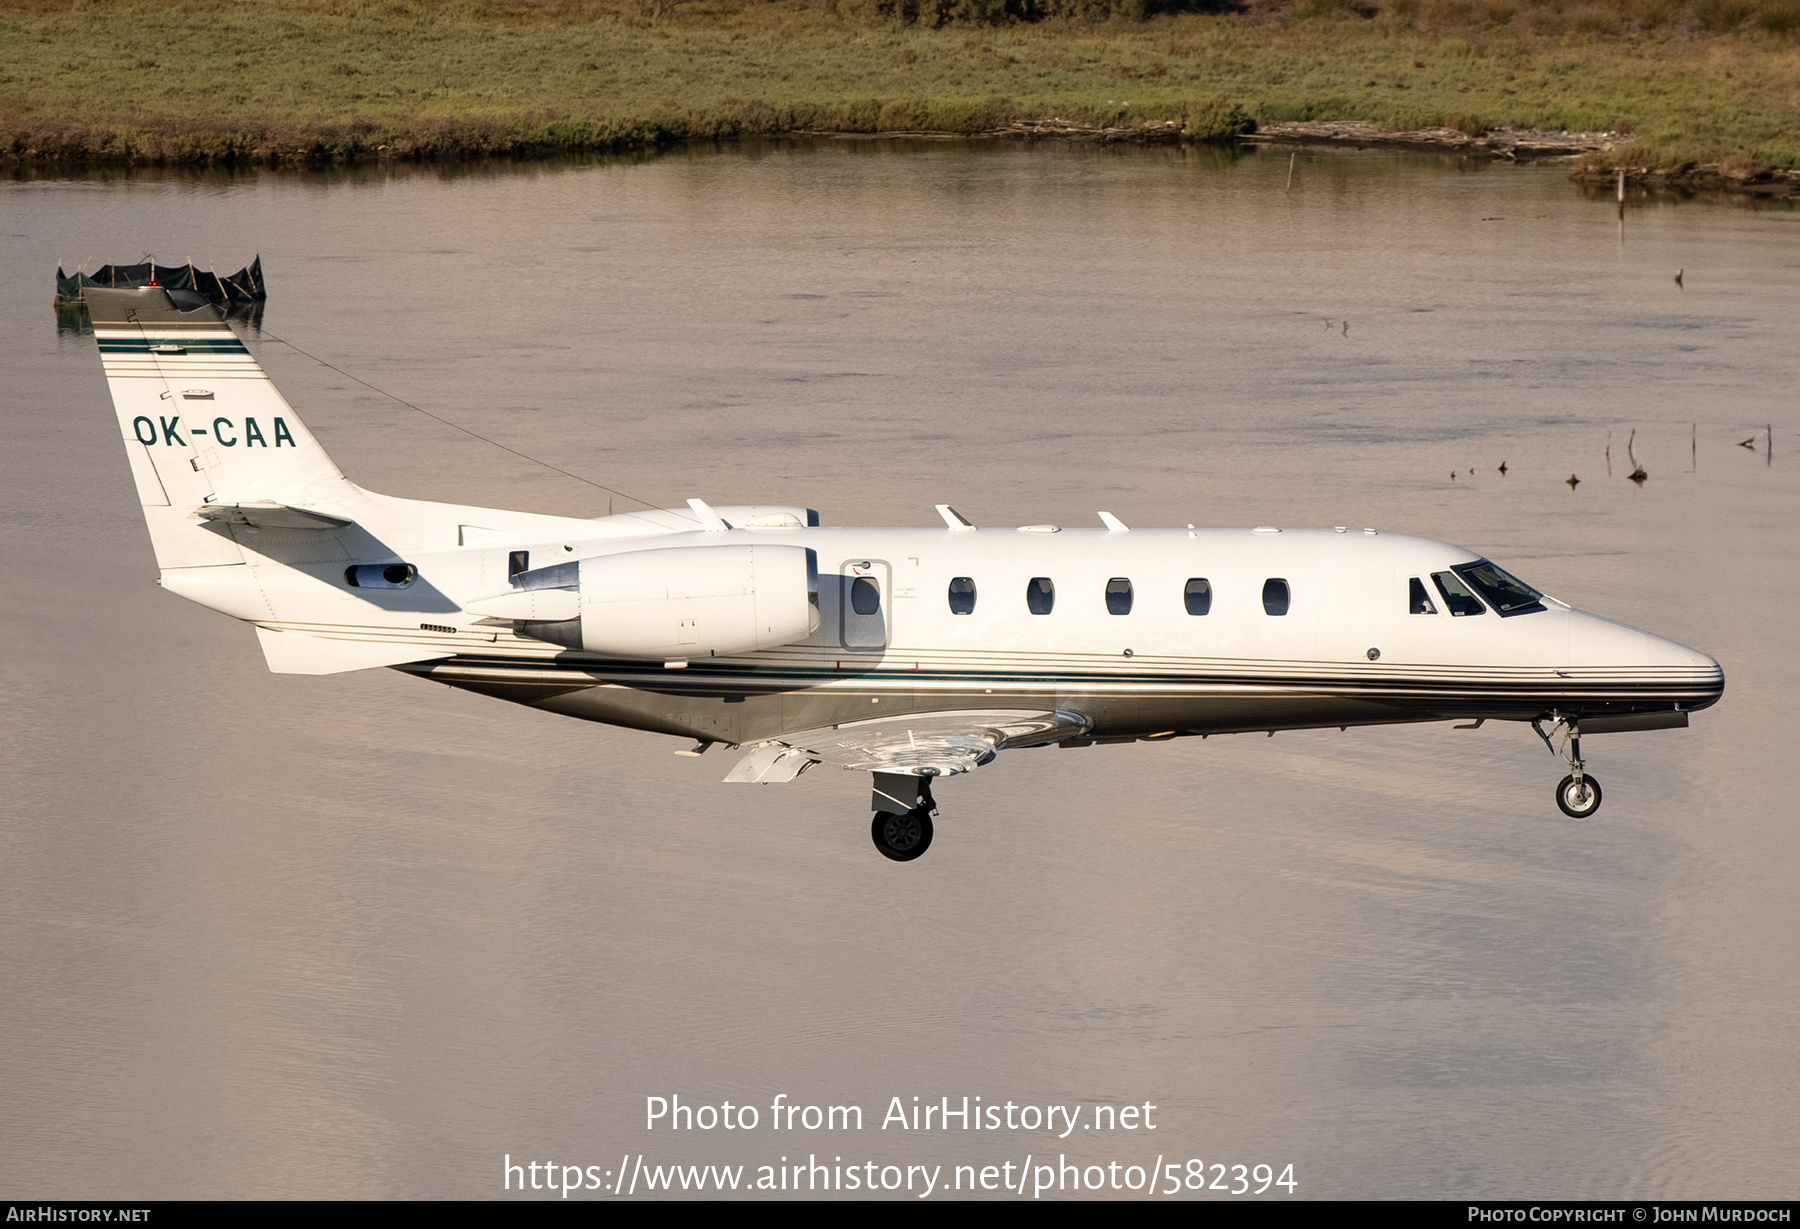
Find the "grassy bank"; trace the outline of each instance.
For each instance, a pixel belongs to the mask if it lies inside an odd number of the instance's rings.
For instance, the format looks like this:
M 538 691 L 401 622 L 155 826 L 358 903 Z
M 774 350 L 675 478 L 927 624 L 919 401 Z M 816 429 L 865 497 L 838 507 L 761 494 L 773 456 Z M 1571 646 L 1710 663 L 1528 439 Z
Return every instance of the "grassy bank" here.
M 825 8 L 734 0 L 491 0 L 487 3 L 329 0 L 0 0 L 0 154 L 23 160 L 188 162 L 458 156 L 620 148 L 675 139 L 816 130 L 976 132 L 1049 115 L 1092 125 L 1175 119 L 1197 140 L 1229 134 L 1249 120 L 1360 118 L 1390 128 L 1514 126 L 1559 129 L 1635 129 L 1638 161 L 1732 160 L 1800 167 L 1800 1 L 1630 0 L 1588 5 L 1439 2 L 1326 0 L 1224 13 L 1168 13 L 1141 20 L 920 24 L 919 11 L 870 0 L 818 0 Z

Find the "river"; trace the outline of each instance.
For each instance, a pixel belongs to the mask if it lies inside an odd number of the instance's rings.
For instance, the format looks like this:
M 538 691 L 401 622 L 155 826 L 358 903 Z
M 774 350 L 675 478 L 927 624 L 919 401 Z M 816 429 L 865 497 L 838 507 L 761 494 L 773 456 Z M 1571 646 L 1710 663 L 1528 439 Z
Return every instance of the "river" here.
M 1397 154 L 1309 153 L 1274 153 L 819 140 L 540 166 L 20 179 L 0 184 L 5 250 L 0 656 L 0 1189 L 20 1197 L 499 1197 L 505 1160 L 593 1166 L 607 1195 L 626 1164 L 908 1164 L 994 1166 L 1065 1155 L 1072 1164 L 1291 1165 L 1297 1197 L 1793 1197 L 1800 1110 L 1800 836 L 1790 780 L 1800 688 L 1800 416 L 1800 211 L 1712 203 L 1584 198 L 1559 164 L 1481 167 Z M 1551 797 L 1563 769 L 1525 727 L 1403 727 L 1016 752 L 942 787 L 936 845 L 919 863 L 891 865 L 868 845 L 867 778 L 822 769 L 783 787 L 725 786 L 726 752 L 678 759 L 676 740 L 574 722 L 378 670 L 318 678 L 269 675 L 250 629 L 160 591 L 92 336 L 57 330 L 51 272 L 145 254 L 233 271 L 260 251 L 271 296 L 250 348 L 354 480 L 396 495 L 590 516 L 639 506 L 458 432 L 355 381 L 644 501 L 808 503 L 830 524 L 934 525 L 942 501 L 980 525 L 1093 524 L 1101 507 L 1136 525 L 1366 525 L 1465 544 L 1562 599 L 1714 654 L 1728 688 L 1688 729 L 1588 739 L 1607 804 L 1590 822 L 1564 819 Z M 890 1108 L 961 1101 L 1082 1107 L 1075 1131 L 881 1128 Z M 760 1107 L 756 1130 L 646 1128 L 647 1097 Z M 864 1130 L 771 1130 L 776 1099 L 863 1108 Z M 1091 1109 L 1150 1103 L 1155 1129 L 1094 1128 Z

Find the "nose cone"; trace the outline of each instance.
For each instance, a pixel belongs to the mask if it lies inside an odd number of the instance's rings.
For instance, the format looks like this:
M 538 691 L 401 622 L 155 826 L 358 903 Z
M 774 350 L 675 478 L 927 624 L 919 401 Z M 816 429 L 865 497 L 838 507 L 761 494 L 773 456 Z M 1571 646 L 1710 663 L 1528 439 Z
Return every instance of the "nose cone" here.
M 1718 674 L 1722 685 L 1722 669 L 1716 659 L 1698 650 L 1646 633 L 1641 633 L 1644 639 L 1648 664 L 1663 667 L 1679 667 Z
M 1710 706 L 1722 696 L 1725 681 L 1722 668 L 1716 659 L 1698 650 L 1646 633 L 1644 637 L 1650 666 L 1657 676 L 1656 685 L 1674 688 L 1685 693 L 1678 701 L 1682 708 L 1692 711 Z
M 1569 662 L 1575 670 L 1605 677 L 1631 692 L 1634 699 L 1652 708 L 1674 703 L 1687 710 L 1707 707 L 1721 696 L 1725 680 L 1719 663 L 1705 653 L 1619 623 L 1581 612 L 1571 612 Z

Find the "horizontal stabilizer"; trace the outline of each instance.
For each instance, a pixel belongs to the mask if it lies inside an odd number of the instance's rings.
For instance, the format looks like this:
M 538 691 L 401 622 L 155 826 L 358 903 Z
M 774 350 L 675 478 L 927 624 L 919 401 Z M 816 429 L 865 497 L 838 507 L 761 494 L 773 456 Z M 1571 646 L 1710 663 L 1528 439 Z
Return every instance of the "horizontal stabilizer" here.
M 211 521 L 265 528 L 326 530 L 342 528 L 352 523 L 347 519 L 307 509 L 271 502 L 216 503 L 202 506 L 197 509 L 200 516 Z
M 449 657 L 456 651 L 454 647 L 329 637 L 294 631 L 281 631 L 259 626 L 258 635 L 269 669 L 275 673 L 308 674 L 321 675 Z

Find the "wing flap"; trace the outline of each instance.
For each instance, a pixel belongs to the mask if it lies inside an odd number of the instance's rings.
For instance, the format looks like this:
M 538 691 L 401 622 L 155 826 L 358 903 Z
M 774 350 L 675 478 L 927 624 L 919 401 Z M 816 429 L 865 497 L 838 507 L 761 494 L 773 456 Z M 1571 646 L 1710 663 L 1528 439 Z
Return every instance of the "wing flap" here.
M 731 771 L 724 780 L 729 783 L 751 783 L 772 784 L 790 781 L 818 761 L 803 750 L 778 743 L 766 743 L 752 749 Z
M 1002 749 L 1045 744 L 1084 734 L 1092 725 L 1087 718 L 1073 711 L 965 710 L 871 719 L 785 735 L 778 741 L 753 750 L 726 780 L 786 780 L 804 770 L 807 761 L 825 762 L 848 770 L 919 775 L 952 775 L 969 771 L 991 760 Z M 786 776 L 777 776 L 790 761 L 796 765 Z

